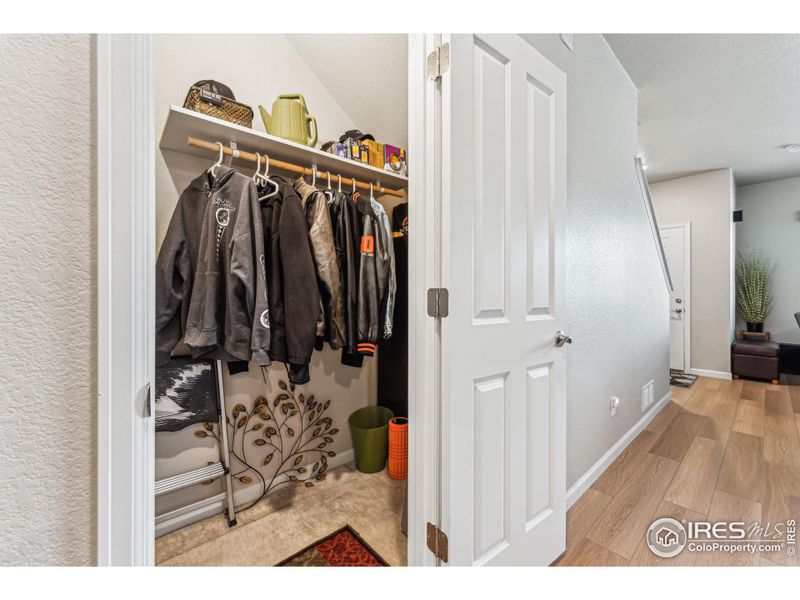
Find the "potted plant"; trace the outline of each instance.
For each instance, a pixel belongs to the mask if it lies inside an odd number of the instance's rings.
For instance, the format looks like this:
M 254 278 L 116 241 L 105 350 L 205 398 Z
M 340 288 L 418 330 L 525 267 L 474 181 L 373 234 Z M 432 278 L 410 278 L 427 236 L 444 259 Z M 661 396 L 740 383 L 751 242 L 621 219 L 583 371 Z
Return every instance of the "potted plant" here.
M 738 315 L 745 321 L 748 332 L 762 332 L 764 322 L 772 306 L 773 299 L 772 282 L 772 265 L 769 259 L 757 253 L 737 253 L 736 274 L 736 306 Z

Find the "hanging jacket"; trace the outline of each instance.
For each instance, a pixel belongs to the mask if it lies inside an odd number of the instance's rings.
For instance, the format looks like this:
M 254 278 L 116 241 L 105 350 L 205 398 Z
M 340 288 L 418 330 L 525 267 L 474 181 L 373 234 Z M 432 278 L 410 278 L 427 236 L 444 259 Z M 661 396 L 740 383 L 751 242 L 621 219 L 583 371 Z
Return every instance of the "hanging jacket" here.
M 342 364 L 355 367 L 362 367 L 364 357 L 358 353 L 358 279 L 360 260 L 359 246 L 363 224 L 362 216 L 350 194 L 337 192 L 330 206 L 331 220 L 333 228 L 335 249 L 340 269 L 344 302 L 344 341 L 341 360 Z
M 339 192 L 334 195 L 333 201 L 329 207 L 335 251 L 340 272 L 340 277 L 343 300 L 344 342 L 344 347 L 355 349 L 356 341 L 356 323 L 357 281 L 357 267 L 356 258 L 353 250 L 352 233 L 355 210 L 354 206 L 348 211 L 350 200 L 346 194 Z
M 344 344 L 344 300 L 341 287 L 341 277 L 337 261 L 330 218 L 327 203 L 327 199 L 323 193 L 299 178 L 293 184 L 301 199 L 307 222 L 309 240 L 315 265 L 322 307 L 321 318 L 317 325 L 317 335 L 325 338 L 333 349 L 338 349 Z
M 271 338 L 269 355 L 272 360 L 287 363 L 290 383 L 303 384 L 309 381 L 309 364 L 316 338 L 318 318 L 320 314 L 320 298 L 304 213 L 300 198 L 290 182 L 280 177 L 271 177 L 278 185 L 278 193 L 274 196 L 261 201 L 261 205 L 271 326 Z
M 381 246 L 386 249 L 389 261 L 388 264 L 388 286 L 386 292 L 383 297 L 381 309 L 381 317 L 382 321 L 381 328 L 384 338 L 391 338 L 393 329 L 393 318 L 396 290 L 396 278 L 394 248 L 391 225 L 387 214 L 383 206 L 378 202 L 374 198 L 370 197 L 370 204 L 376 216 L 378 223 L 377 234 L 381 239 Z
M 200 237 L 205 209 L 208 203 L 206 174 L 204 174 L 191 182 L 181 195 L 175 208 L 159 252 L 156 264 L 156 365 L 161 366 L 167 363 L 173 350 L 183 337 L 185 331 L 190 299 L 198 260 Z
M 363 227 L 359 248 L 360 254 L 358 293 L 358 340 L 357 349 L 360 354 L 370 356 L 374 354 L 382 321 L 381 307 L 384 306 L 389 284 L 389 254 L 379 234 L 381 226 L 369 200 L 357 192 L 352 196 L 362 217 Z
M 223 360 L 240 359 L 263 365 L 269 365 L 270 326 L 265 271 L 261 217 L 255 185 L 249 178 L 225 166 L 218 166 L 216 179 L 204 173 L 190 184 L 179 199 L 158 257 L 156 272 L 156 364 L 166 364 L 172 351 L 182 337 L 195 357 L 204 356 Z

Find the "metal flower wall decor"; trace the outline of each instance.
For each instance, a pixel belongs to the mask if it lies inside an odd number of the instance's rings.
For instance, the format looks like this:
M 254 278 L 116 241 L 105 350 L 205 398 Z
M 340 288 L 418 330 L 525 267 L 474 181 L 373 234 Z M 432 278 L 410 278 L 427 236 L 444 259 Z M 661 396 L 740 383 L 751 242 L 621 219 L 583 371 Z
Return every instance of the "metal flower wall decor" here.
M 325 480 L 328 467 L 328 458 L 337 454 L 328 448 L 339 430 L 333 427 L 332 419 L 324 415 L 332 401 L 318 402 L 312 394 L 306 398 L 303 393 L 296 393 L 295 384 L 278 381 L 280 392 L 271 402 L 264 396 L 257 397 L 250 409 L 241 404 L 236 404 L 226 418 L 231 456 L 239 463 L 239 468 L 233 470 L 232 476 L 245 485 L 251 484 L 255 477 L 261 480 L 262 492 L 258 498 L 242 510 L 253 506 L 270 493 L 284 485 L 300 485 L 311 487 L 314 481 Z M 211 437 L 221 444 L 217 423 L 205 422 L 194 435 L 201 438 Z

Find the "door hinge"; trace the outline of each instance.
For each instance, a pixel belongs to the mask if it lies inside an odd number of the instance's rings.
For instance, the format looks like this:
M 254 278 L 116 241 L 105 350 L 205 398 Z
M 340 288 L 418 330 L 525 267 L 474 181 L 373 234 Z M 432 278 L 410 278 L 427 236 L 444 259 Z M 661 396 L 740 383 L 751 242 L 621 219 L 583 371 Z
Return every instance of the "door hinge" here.
M 449 312 L 449 292 L 447 288 L 430 288 L 427 292 L 427 312 L 429 316 L 436 318 L 443 318 L 448 316 Z
M 438 559 L 446 563 L 448 560 L 448 539 L 446 534 L 437 526 L 429 522 L 427 524 L 427 547 Z
M 430 80 L 436 80 L 441 78 L 444 73 L 449 69 L 449 43 L 445 43 L 434 50 L 427 56 L 427 75 Z

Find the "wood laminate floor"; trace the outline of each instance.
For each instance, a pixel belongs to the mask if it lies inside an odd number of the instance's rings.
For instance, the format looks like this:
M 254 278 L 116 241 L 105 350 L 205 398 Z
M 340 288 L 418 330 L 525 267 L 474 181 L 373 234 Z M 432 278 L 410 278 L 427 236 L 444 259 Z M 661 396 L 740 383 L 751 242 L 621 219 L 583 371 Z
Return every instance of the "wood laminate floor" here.
M 567 513 L 567 549 L 558 566 L 661 566 L 674 565 L 745 566 L 800 565 L 799 558 L 784 551 L 765 553 L 690 552 L 688 548 L 672 559 L 663 559 L 653 555 L 645 541 L 646 530 L 657 517 L 670 517 L 687 521 L 697 520 L 759 522 L 762 526 L 800 519 L 800 387 L 740 380 L 728 381 L 700 377 L 691 388 L 672 387 L 673 399 L 633 441 Z

